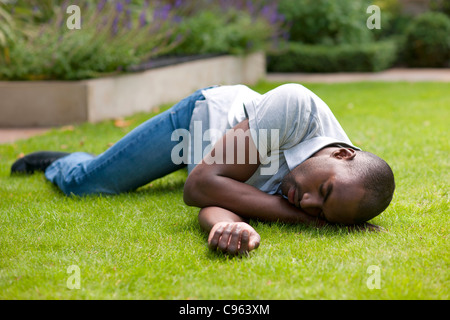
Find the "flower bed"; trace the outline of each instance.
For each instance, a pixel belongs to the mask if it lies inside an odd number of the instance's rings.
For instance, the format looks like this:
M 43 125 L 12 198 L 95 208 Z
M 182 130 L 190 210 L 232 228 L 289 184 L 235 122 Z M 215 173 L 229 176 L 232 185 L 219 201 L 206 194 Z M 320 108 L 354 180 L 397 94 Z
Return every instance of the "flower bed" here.
M 88 121 L 93 122 L 130 115 L 137 112 L 148 111 L 163 104 L 176 102 L 197 89 L 215 84 L 232 84 L 241 83 L 252 84 L 265 77 L 266 66 L 264 53 L 258 52 L 253 54 L 237 56 L 227 55 L 215 56 L 151 69 L 144 71 L 87 80 L 73 81 L 0 81 L 0 108 L 2 112 L 0 119 L 0 127 L 54 126 Z
M 239 0 L 219 1 L 200 0 L 196 1 L 162 0 L 157 1 L 139 0 L 74 0 L 69 2 L 61 0 L 14 0 L 0 3 L 0 108 L 2 112 L 0 126 L 7 127 L 60 125 L 86 121 L 97 121 L 129 115 L 135 112 L 146 111 L 165 103 L 175 102 L 196 89 L 214 84 L 253 83 L 265 76 L 265 55 L 260 52 L 276 38 L 284 18 L 277 13 L 277 3 L 267 0 L 243 1 Z
M 276 37 L 283 21 L 282 16 L 277 13 L 277 5 L 268 0 L 242 1 L 232 0 L 219 2 L 206 0 L 191 1 L 167 0 L 152 1 L 142 0 L 125 1 L 113 0 L 108 1 L 78 0 L 69 1 L 55 0 L 17 0 L 4 5 L 0 1 L 0 80 L 81 80 L 125 73 L 148 61 L 154 61 L 166 56 L 189 56 L 209 54 L 244 54 L 265 49 Z

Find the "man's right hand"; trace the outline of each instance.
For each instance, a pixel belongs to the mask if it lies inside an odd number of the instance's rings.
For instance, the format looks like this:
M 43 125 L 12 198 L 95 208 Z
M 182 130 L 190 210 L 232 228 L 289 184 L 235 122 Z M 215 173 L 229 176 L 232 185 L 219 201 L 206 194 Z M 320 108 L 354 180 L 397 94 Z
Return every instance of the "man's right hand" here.
M 211 250 L 217 250 L 233 255 L 246 255 L 252 250 L 258 248 L 261 240 L 260 235 L 248 224 L 244 222 L 219 222 L 214 225 L 209 234 L 208 243 Z

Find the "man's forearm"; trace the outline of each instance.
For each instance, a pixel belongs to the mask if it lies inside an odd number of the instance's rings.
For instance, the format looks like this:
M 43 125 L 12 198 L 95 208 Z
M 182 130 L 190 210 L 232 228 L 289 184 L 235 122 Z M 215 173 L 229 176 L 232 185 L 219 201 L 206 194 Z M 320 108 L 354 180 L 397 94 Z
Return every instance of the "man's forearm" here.
M 219 207 L 205 207 L 200 210 L 198 217 L 199 223 L 203 230 L 209 232 L 216 223 L 223 222 L 246 222 L 243 218 L 232 212 L 226 209 Z
M 277 195 L 270 195 L 242 182 L 226 177 L 214 175 L 210 175 L 208 178 L 195 182 L 195 179 L 191 180 L 189 185 L 185 186 L 185 193 L 187 188 L 193 188 L 192 192 L 187 192 L 185 199 L 187 204 L 202 208 L 209 207 L 220 207 L 228 210 L 243 218 L 252 219 L 260 219 L 266 221 L 278 221 L 290 223 L 302 223 L 310 225 L 316 225 L 321 222 L 314 217 L 308 215 L 292 205 L 285 199 Z

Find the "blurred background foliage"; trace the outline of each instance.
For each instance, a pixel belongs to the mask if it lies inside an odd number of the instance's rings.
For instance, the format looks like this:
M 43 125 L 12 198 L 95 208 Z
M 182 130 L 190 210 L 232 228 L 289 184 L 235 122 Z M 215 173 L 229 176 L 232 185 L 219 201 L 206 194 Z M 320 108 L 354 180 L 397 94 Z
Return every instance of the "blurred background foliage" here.
M 138 65 L 153 66 L 158 59 L 169 57 L 216 54 L 243 54 L 261 49 L 268 53 L 268 71 L 299 72 L 377 71 L 396 65 L 415 67 L 449 67 L 450 55 L 450 1 L 440 0 L 427 0 L 427 12 L 420 14 L 405 13 L 403 0 L 193 0 L 0 0 L 0 80 L 73 80 L 90 78 L 136 70 Z M 81 30 L 70 30 L 65 24 L 71 14 L 66 12 L 67 6 L 77 4 L 81 12 Z M 381 29 L 369 29 L 365 24 L 370 14 L 366 12 L 368 6 L 374 4 L 381 8 Z
M 280 0 L 279 10 L 290 24 L 288 40 L 276 49 L 268 52 L 268 70 L 274 72 L 325 72 L 354 71 L 379 71 L 393 66 L 412 67 L 450 67 L 450 33 L 449 28 L 450 0 L 418 0 L 414 1 L 394 0 Z M 367 7 L 373 4 L 380 8 L 381 16 L 381 29 L 367 29 L 366 22 L 372 13 L 366 13 Z M 408 12 L 408 5 L 421 5 L 419 12 Z
M 128 71 L 134 66 L 144 63 L 151 66 L 148 62 L 163 56 L 178 55 L 239 54 L 257 50 L 266 50 L 279 35 L 284 21 L 277 11 L 277 5 L 268 0 L 250 1 L 238 1 L 230 0 L 222 1 L 200 0 L 193 1 L 173 0 L 103 0 L 97 1 L 83 0 L 0 0 L 0 79 L 15 80 L 40 80 L 49 79 L 72 80 L 91 78 Z M 81 30 L 69 29 L 65 23 L 72 13 L 67 13 L 68 5 L 79 5 L 81 15 Z

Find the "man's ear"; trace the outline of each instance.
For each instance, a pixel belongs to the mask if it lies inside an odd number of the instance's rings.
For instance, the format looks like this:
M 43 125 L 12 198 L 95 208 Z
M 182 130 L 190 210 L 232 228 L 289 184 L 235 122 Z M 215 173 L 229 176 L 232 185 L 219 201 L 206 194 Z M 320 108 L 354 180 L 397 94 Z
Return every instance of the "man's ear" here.
M 355 158 L 356 156 L 356 152 L 354 149 L 348 148 L 340 148 L 332 152 L 332 156 L 336 158 L 337 159 L 347 160 L 351 160 Z

